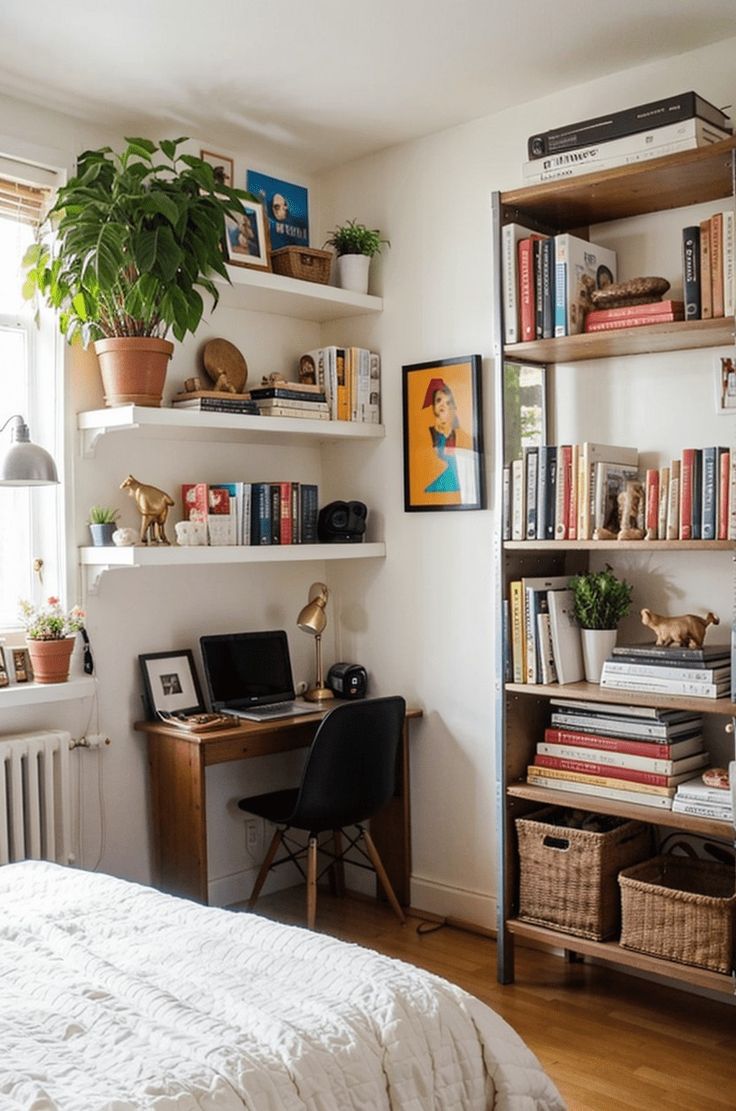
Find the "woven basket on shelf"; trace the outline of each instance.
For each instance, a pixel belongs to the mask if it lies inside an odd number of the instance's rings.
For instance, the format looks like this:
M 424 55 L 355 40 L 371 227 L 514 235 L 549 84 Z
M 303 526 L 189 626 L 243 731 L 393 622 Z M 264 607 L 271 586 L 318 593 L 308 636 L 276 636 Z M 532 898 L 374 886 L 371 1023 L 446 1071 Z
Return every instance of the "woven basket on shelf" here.
M 516 821 L 520 863 L 520 893 L 519 918 L 536 924 L 552 926 L 561 931 L 596 940 L 602 940 L 616 933 L 620 920 L 620 903 L 617 876 L 621 869 L 646 858 L 652 850 L 650 828 L 637 822 L 611 818 L 612 828 L 606 832 L 595 832 L 558 825 L 554 820 L 562 812 L 560 807 L 550 807 Z
M 297 246 L 287 246 L 271 252 L 271 260 L 273 272 L 285 276 L 325 284 L 329 281 L 332 252 Z
M 657 857 L 623 871 L 619 877 L 622 902 L 622 921 L 621 946 L 673 961 L 726 973 L 732 971 L 734 954 L 734 918 L 736 911 L 736 885 L 733 866 L 672 855 Z

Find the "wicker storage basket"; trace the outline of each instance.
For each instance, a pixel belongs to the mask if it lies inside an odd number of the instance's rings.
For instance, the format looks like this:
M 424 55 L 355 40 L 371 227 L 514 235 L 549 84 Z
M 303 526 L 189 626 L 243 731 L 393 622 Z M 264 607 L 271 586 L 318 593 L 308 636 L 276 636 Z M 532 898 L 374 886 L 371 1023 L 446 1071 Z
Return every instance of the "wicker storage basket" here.
M 287 246 L 271 252 L 271 258 L 272 268 L 275 273 L 294 278 L 325 284 L 329 281 L 332 252 L 321 250 L 296 246 Z
M 638 822 L 610 818 L 611 828 L 606 832 L 593 832 L 561 825 L 558 818 L 566 812 L 561 807 L 550 807 L 516 820 L 520 865 L 520 896 L 519 917 L 525 921 L 552 926 L 562 931 L 595 940 L 602 940 L 616 933 L 620 922 L 620 902 L 617 877 L 620 870 L 646 858 L 651 852 L 650 828 Z
M 673 961 L 726 973 L 732 971 L 734 952 L 734 917 L 736 910 L 736 883 L 733 866 L 672 855 L 657 857 L 623 871 L 619 877 L 622 901 L 622 921 L 621 946 Z

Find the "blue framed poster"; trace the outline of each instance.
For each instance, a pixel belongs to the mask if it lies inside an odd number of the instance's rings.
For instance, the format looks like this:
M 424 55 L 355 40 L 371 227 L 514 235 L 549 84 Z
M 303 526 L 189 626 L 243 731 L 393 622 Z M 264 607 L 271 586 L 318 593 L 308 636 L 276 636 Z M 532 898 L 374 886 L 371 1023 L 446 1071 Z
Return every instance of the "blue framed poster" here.
M 274 178 L 256 171 L 247 170 L 246 188 L 262 202 L 268 215 L 271 246 L 272 250 L 287 246 L 294 245 L 305 247 L 309 245 L 308 190 L 304 187 Z

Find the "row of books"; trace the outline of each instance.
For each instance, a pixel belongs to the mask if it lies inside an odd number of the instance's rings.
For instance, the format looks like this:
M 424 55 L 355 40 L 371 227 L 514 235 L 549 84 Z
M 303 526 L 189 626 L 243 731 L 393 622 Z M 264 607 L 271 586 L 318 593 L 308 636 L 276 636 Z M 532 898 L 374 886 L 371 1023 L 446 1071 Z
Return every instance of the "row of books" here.
M 729 696 L 731 692 L 731 653 L 729 644 L 710 645 L 695 649 L 682 650 L 652 644 L 614 647 L 611 657 L 604 662 L 600 685 L 611 689 L 670 695 L 685 695 L 693 697 L 720 698 Z
M 324 393 L 330 419 L 380 424 L 380 355 L 363 348 L 329 346 L 306 352 L 299 360 L 299 379 L 303 385 L 314 385 Z
M 702 779 L 702 775 L 678 784 L 672 807 L 674 812 L 725 821 L 733 824 L 734 820 L 733 798 L 730 789 L 707 786 Z M 732 773 L 736 765 L 731 764 Z
M 509 633 L 506 649 L 506 669 L 507 679 L 516 683 L 534 684 L 569 683 L 583 680 L 584 672 L 580 631 L 574 615 L 574 601 L 572 592 L 568 588 L 570 575 L 542 577 L 527 577 L 509 582 Z
M 181 493 L 184 519 L 205 525 L 208 545 L 254 545 L 317 544 L 318 488 L 316 484 L 281 481 L 252 483 L 242 482 L 183 484 Z
M 586 442 L 580 445 L 545 445 L 525 448 L 523 457 L 504 466 L 502 533 L 504 540 L 586 540 L 614 538 L 624 526 L 648 540 L 736 540 L 736 456 L 723 446 L 683 449 L 681 458 L 672 460 L 669 465 L 640 472 L 637 448 Z M 635 519 L 622 521 L 622 507 L 628 490 L 629 507 L 636 510 Z
M 546 237 L 517 222 L 503 226 L 501 243 L 502 259 L 504 326 L 504 341 L 506 345 L 535 340 L 583 333 L 586 310 L 590 307 L 590 291 L 617 280 L 617 261 L 615 251 L 567 233 Z
M 735 216 L 732 210 L 717 213 L 695 225 L 689 225 L 683 229 L 683 282 L 685 319 L 709 319 L 733 316 L 736 309 L 736 245 Z
M 526 185 L 607 169 L 717 142 L 730 136 L 731 128 L 726 114 L 693 91 L 599 117 L 570 124 L 530 136 L 528 143 L 528 160 L 523 166 L 523 174 Z
M 710 756 L 703 745 L 701 716 L 694 712 L 553 699 L 550 723 L 536 749 L 534 761 L 527 769 L 527 782 L 552 789 L 608 798 L 671 810 L 679 786 L 693 779 L 695 772 L 710 766 Z

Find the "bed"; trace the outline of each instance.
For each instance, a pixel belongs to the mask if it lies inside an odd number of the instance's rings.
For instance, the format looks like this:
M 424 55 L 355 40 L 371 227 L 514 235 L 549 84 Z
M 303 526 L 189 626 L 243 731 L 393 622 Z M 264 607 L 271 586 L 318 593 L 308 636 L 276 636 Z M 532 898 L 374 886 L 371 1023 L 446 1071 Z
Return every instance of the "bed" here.
M 251 1109 L 258 1111 L 370 1111 L 387 1108 L 409 1111 L 496 1108 L 500 1111 L 555 1111 L 565 1106 L 538 1062 L 511 1028 L 482 1003 L 451 984 L 406 964 L 304 929 L 279 925 L 257 916 L 207 908 L 120 880 L 37 861 L 0 866 L 0 1106 L 4 1109 L 86 1111 L 170 1111 Z

